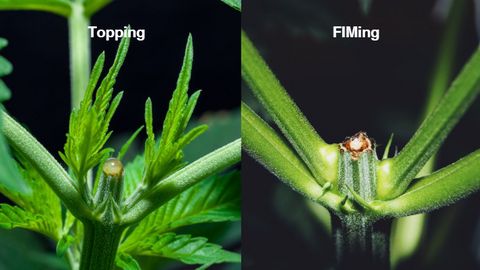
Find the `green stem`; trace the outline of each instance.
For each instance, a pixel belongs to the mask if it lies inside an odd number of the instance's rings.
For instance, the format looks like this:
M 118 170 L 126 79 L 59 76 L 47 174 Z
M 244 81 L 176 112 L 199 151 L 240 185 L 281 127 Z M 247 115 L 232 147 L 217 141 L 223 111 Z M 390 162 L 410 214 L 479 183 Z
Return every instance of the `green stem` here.
M 145 194 L 138 194 L 133 197 L 134 202 L 131 197 L 126 200 L 123 211 L 125 214 L 121 223 L 126 226 L 138 222 L 167 202 L 197 183 L 218 172 L 240 161 L 241 159 L 241 139 L 237 140 L 201 158 L 182 169 L 174 173 L 155 186 Z
M 117 224 L 111 224 L 99 221 L 83 221 L 84 229 L 84 235 L 83 246 L 79 270 L 110 270 L 114 268 L 115 262 L 115 258 L 121 237 L 125 227 L 121 227 Z
M 69 18 L 69 35 L 70 57 L 71 94 L 71 100 L 72 108 L 79 108 L 81 102 L 84 97 L 87 87 L 89 79 L 91 62 L 89 29 L 90 19 L 85 16 L 83 4 L 75 2 L 76 3 L 72 3 L 72 12 Z
M 332 233 L 335 245 L 337 270 L 350 269 L 389 269 L 389 239 L 391 220 L 382 221 L 374 224 L 374 222 L 366 216 L 361 214 L 344 215 L 341 219 L 332 214 Z
M 79 194 L 78 188 L 68 174 L 49 152 L 27 131 L 7 114 L 2 111 L 3 123 L 1 128 L 9 144 L 24 158 L 29 162 L 42 177 L 71 212 L 78 218 L 87 218 L 91 215 L 91 211 L 87 205 Z
M 412 138 L 399 154 L 394 158 L 382 160 L 378 165 L 378 179 L 377 192 L 378 198 L 384 200 L 396 198 L 405 192 L 411 182 L 424 165 L 439 148 L 450 132 L 466 111 L 480 91 L 480 47 L 479 47 L 452 84 L 450 88 L 443 98 L 425 120 Z
M 323 185 L 327 182 L 334 182 L 337 177 L 335 169 L 331 169 L 336 163 L 336 157 L 327 158 L 324 152 L 327 151 L 331 153 L 331 146 L 326 143 L 317 133 L 272 72 L 245 33 L 242 30 L 241 43 L 241 67 L 242 77 L 249 86 L 262 105 L 270 114 L 282 132 L 308 167 L 319 184 Z

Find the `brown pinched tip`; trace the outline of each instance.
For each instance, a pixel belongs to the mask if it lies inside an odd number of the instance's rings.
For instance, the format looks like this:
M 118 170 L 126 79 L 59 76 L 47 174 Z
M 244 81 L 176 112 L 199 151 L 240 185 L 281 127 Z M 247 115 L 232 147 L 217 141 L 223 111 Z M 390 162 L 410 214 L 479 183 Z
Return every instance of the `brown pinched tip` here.
M 341 152 L 349 152 L 353 160 L 357 160 L 363 152 L 372 153 L 374 146 L 374 142 L 373 138 L 369 138 L 365 132 L 360 131 L 351 137 L 347 137 L 343 142 L 339 144 L 339 148 Z

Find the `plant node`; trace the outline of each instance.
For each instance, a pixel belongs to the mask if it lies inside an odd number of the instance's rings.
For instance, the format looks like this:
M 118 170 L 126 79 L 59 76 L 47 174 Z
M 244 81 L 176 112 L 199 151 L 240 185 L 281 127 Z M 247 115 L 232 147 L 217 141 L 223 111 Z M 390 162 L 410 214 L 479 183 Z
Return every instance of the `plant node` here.
M 372 153 L 375 146 L 375 142 L 373 138 L 369 138 L 365 132 L 361 131 L 351 137 L 347 137 L 343 142 L 339 144 L 339 148 L 342 154 L 344 152 L 349 152 L 353 160 L 358 160 L 361 154 L 365 152 L 368 153 Z

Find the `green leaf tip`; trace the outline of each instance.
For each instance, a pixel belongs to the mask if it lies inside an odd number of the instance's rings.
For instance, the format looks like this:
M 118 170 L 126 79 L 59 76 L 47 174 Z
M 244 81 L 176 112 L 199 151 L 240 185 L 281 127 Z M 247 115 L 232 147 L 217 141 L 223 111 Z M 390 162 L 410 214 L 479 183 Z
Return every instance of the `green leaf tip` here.
M 128 150 L 130 146 L 137 136 L 141 131 L 142 129 L 143 131 L 144 126 L 142 125 L 141 127 L 137 129 L 127 141 L 122 147 L 119 153 L 118 154 L 117 158 L 120 160 L 122 160 Z
M 147 140 L 145 144 L 145 153 L 146 175 L 144 184 L 148 186 L 153 186 L 166 177 L 184 166 L 181 162 L 183 157 L 182 149 L 195 138 L 204 132 L 208 128 L 205 126 L 200 126 L 185 134 L 185 129 L 191 117 L 200 93 L 200 91 L 196 92 L 189 98 L 187 93 L 191 76 L 191 72 L 193 63 L 193 43 L 191 34 L 189 34 L 182 66 L 177 82 L 176 88 L 169 103 L 169 107 L 164 122 L 158 145 L 155 142 L 155 135 L 153 131 L 153 121 L 152 102 L 150 98 L 146 100 L 145 111 L 145 119 L 147 134 Z
M 105 53 L 100 54 L 93 68 L 86 92 L 79 109 L 74 109 L 71 114 L 70 119 L 69 131 L 67 135 L 67 141 L 64 147 L 64 153 L 59 155 L 72 170 L 75 176 L 78 187 L 86 201 L 91 201 L 91 196 L 85 183 L 87 172 L 99 163 L 106 154 L 112 152 L 114 149 L 107 148 L 103 148 L 112 133 L 108 131 L 110 122 L 123 96 L 123 92 L 118 93 L 115 97 L 112 96 L 113 92 L 113 87 L 120 69 L 124 62 L 128 49 L 130 40 L 127 36 L 121 39 L 114 62 L 98 88 L 97 85 L 102 72 L 105 59 Z M 96 88 L 95 100 L 92 99 Z
M 241 11 L 241 0 L 220 0 L 223 2 L 233 8 L 239 11 Z
M 385 148 L 384 153 L 382 159 L 383 160 L 388 158 L 389 151 L 392 143 L 394 134 L 392 133 L 388 142 Z

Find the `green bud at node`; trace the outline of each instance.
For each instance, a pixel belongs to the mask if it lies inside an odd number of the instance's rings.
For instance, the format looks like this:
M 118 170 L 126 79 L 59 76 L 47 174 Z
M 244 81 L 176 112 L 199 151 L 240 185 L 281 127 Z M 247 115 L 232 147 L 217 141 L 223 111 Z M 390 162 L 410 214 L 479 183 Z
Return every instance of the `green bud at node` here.
M 123 176 L 124 172 L 123 167 L 121 161 L 115 158 L 108 158 L 102 166 L 102 173 L 99 182 L 97 192 L 95 196 L 95 204 L 97 209 L 101 205 L 111 196 L 119 208 L 122 203 L 123 195 L 123 191 L 124 181 Z

